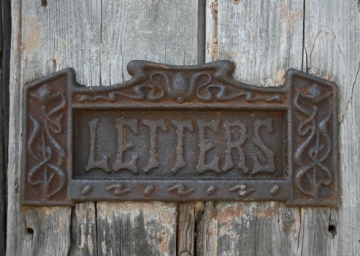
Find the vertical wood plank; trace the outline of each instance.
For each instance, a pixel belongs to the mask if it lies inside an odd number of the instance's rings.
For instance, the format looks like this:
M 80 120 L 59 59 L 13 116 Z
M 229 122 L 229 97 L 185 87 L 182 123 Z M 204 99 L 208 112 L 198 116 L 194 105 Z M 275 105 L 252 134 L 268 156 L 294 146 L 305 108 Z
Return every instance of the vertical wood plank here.
M 177 235 L 177 249 L 178 255 L 194 255 L 195 230 L 195 203 L 178 203 L 178 212 Z
M 217 256 L 217 223 L 216 214 L 215 203 L 210 201 L 205 203 L 203 214 L 197 225 L 197 231 L 196 236 L 197 242 L 196 255 L 202 255 Z
M 262 2 L 248 0 L 236 1 L 226 1 L 208 0 L 206 9 L 207 33 L 206 37 L 207 43 L 206 61 L 221 59 L 228 59 L 233 60 L 236 64 L 235 79 L 251 84 L 267 86 L 277 86 L 283 84 L 285 71 L 290 67 L 294 68 L 301 69 L 302 53 L 303 13 L 303 2 L 290 0 L 282 1 L 260 1 Z
M 78 203 L 73 210 L 72 217 L 71 240 L 71 245 L 69 255 L 78 256 L 90 256 L 97 255 L 97 250 L 98 242 L 97 244 L 96 223 L 96 209 L 93 202 L 88 202 L 84 203 Z
M 302 69 L 303 15 L 303 1 L 224 1 L 208 0 L 206 7 L 206 60 L 229 59 L 236 62 L 235 79 L 248 83 L 264 86 L 279 86 L 283 84 L 285 71 L 290 68 Z M 300 232 L 301 213 L 299 208 L 287 208 L 283 203 L 265 202 L 252 203 L 240 202 L 217 202 L 214 209 L 205 207 L 203 220 L 210 220 L 198 226 L 201 236 L 201 255 L 297 255 L 297 245 Z
M 328 228 L 332 226 L 336 229 L 339 225 L 338 224 L 338 219 L 336 210 L 332 209 L 312 208 L 301 208 L 301 229 L 299 238 L 298 249 L 298 254 L 301 255 L 344 255 L 338 251 L 339 242 L 342 243 L 345 241 L 340 241 L 336 231 Z M 357 255 L 356 254 L 343 254 L 346 255 Z M 355 244 L 351 246 L 356 246 Z
M 360 104 L 359 100 L 360 94 L 360 11 L 358 1 L 321 1 L 305 0 L 306 11 L 304 48 L 306 55 L 306 70 L 310 73 L 335 82 L 339 87 L 340 94 L 339 99 L 339 119 L 340 129 L 339 134 L 341 203 L 338 210 L 303 209 L 302 216 L 302 221 L 305 225 L 303 231 L 304 242 L 300 244 L 300 248 L 304 255 L 358 255 L 360 250 L 360 203 L 358 199 L 360 195 L 360 174 L 358 170 L 359 162 L 360 142 L 359 144 Z
M 101 51 L 101 84 L 106 85 L 117 83 L 131 78 L 126 69 L 127 63 L 132 60 L 139 59 L 170 64 L 185 65 L 197 64 L 198 48 L 198 1 L 194 1 L 188 0 L 184 1 L 178 0 L 174 1 L 142 0 L 135 3 L 130 0 L 124 0 L 120 1 L 107 1 L 103 3 L 102 10 Z
M 97 232 L 99 237 L 98 248 L 98 255 L 175 255 L 176 251 L 176 236 L 175 232 L 177 207 L 175 203 L 159 203 L 130 202 L 116 203 L 103 202 L 98 204 L 98 219 L 97 217 L 98 227 Z
M 73 2 L 64 0 L 62 1 L 49 1 L 46 7 L 41 5 L 41 2 L 32 2 L 12 1 L 12 25 L 11 72 L 10 93 L 11 97 L 9 162 L 8 181 L 8 202 L 7 255 L 67 255 L 70 247 L 70 219 L 71 207 L 64 207 L 48 208 L 44 207 L 23 209 L 20 204 L 20 198 L 22 159 L 22 142 L 21 138 L 23 86 L 29 82 L 71 65 L 76 70 L 78 82 L 82 84 L 95 85 L 100 83 L 100 72 L 95 71 L 100 69 L 99 62 L 100 51 L 99 46 L 100 17 L 98 9 L 100 1 L 79 1 Z M 53 228 L 59 223 L 66 223 L 60 229 Z M 95 211 L 94 204 L 90 203 L 88 207 Z M 31 226 L 32 224 L 38 226 L 41 230 Z M 51 217 L 46 216 L 50 210 Z
M 7 1 L 2 1 L 0 4 L 1 15 L 0 13 L 0 43 L 1 41 L 0 52 L 1 59 L 0 68 L 0 111 L 1 109 L 0 116 L 0 254 L 5 254 L 6 224 L 6 182 L 5 177 L 6 177 L 8 134 L 8 113 L 9 109 L 8 102 L 8 96 L 9 64 L 9 59 L 10 55 L 9 51 L 10 43 L 11 23 L 10 12 L 10 3 Z
M 197 1 L 187 1 L 166 2 L 160 1 L 143 1 L 135 3 L 131 1 L 104 1 L 99 0 L 70 2 L 66 0 L 49 2 L 45 8 L 40 2 L 12 2 L 14 27 L 13 32 L 12 85 L 11 90 L 12 96 L 12 128 L 10 152 L 11 156 L 9 182 L 10 186 L 9 223 L 9 255 L 19 255 L 18 252 L 37 251 L 34 247 L 44 248 L 38 241 L 45 241 L 40 237 L 43 233 L 30 237 L 26 232 L 24 219 L 32 219 L 33 214 L 31 210 L 23 211 L 19 203 L 20 172 L 22 164 L 21 159 L 21 120 L 22 110 L 21 105 L 23 84 L 66 67 L 74 67 L 79 83 L 89 86 L 116 83 L 129 78 L 125 68 L 128 61 L 136 58 L 175 64 L 195 64 L 198 56 L 197 17 Z M 71 254 L 97 254 L 98 250 L 92 250 L 92 246 L 99 248 L 103 241 L 97 241 L 95 229 L 112 229 L 113 222 L 100 222 L 94 227 L 95 222 L 102 219 L 102 207 L 107 208 L 107 203 L 87 203 L 76 205 L 73 214 L 73 218 Z M 176 204 L 165 204 L 167 209 L 160 217 L 173 220 L 173 225 L 168 227 L 170 237 L 165 241 L 170 243 L 166 245 L 153 236 L 146 236 L 149 241 L 137 244 L 137 250 L 142 250 L 141 246 L 151 242 L 156 250 L 166 250 L 172 246 L 176 238 Z M 137 205 L 137 209 L 132 213 L 130 207 L 126 215 L 116 215 L 119 220 L 123 217 L 124 223 L 129 217 L 134 227 L 146 229 L 145 223 L 139 215 L 139 210 L 145 216 L 157 216 L 153 210 L 158 208 L 164 204 L 154 202 L 150 204 Z M 69 217 L 70 207 L 56 208 L 56 217 L 61 218 Z M 65 240 L 70 238 L 70 229 L 64 229 L 61 234 Z M 70 248 L 57 248 L 54 242 L 54 249 L 61 255 Z M 38 222 L 43 221 L 42 225 L 51 225 L 46 218 L 39 218 Z M 115 246 L 114 241 L 106 240 L 108 248 Z M 175 255 L 176 245 L 168 251 L 169 255 Z M 42 210 L 45 216 L 45 208 L 36 208 L 38 216 Z M 122 209 L 121 203 L 114 208 Z M 110 209 L 115 204 L 109 204 Z M 83 216 L 89 218 L 84 221 Z
M 102 7 L 101 52 L 101 85 L 107 85 L 120 82 L 130 78 L 126 70 L 126 66 L 129 61 L 136 59 L 140 59 L 171 64 L 186 65 L 196 64 L 198 55 L 198 1 L 137 1 L 123 0 L 121 1 L 107 1 Z M 194 234 L 190 231 L 194 229 L 193 208 L 192 204 L 179 204 L 178 219 L 176 216 L 177 204 L 165 204 L 157 202 L 140 204 L 134 203 L 133 207 L 128 203 L 111 203 L 101 202 L 97 204 L 99 244 L 99 255 L 111 254 L 118 255 L 173 255 L 178 254 L 185 250 L 192 253 Z M 151 235 L 141 235 L 144 241 L 136 240 L 130 241 L 127 236 L 149 228 L 158 234 L 169 232 L 170 237 L 164 238 L 162 234 L 159 239 Z M 146 218 L 158 218 L 171 219 L 172 227 L 153 226 L 142 216 L 150 216 Z M 160 216 L 154 209 L 166 209 Z M 119 210 L 125 208 L 129 210 L 125 215 Z M 118 230 L 113 235 L 108 232 L 113 229 Z M 176 248 L 176 239 L 181 242 Z M 187 231 L 180 231 L 183 227 L 187 227 Z M 114 212 L 114 216 L 105 215 Z M 127 229 L 121 232 L 122 227 Z M 168 244 L 164 244 L 165 240 Z
M 70 236 L 66 236 L 71 224 L 70 219 L 70 209 L 66 215 L 56 207 L 40 207 L 42 208 L 28 209 L 23 209 L 25 217 L 25 227 L 26 233 L 25 240 L 29 241 L 28 245 L 22 247 L 23 250 L 18 255 L 68 255 L 68 250 L 70 246 Z
M 18 190 L 19 186 L 18 182 L 20 174 L 16 171 L 21 167 L 20 161 L 20 157 L 17 153 L 22 151 L 19 147 L 21 139 L 19 126 L 20 126 L 19 122 L 14 118 L 10 118 L 9 123 L 9 154 L 8 177 L 8 185 L 7 234 L 7 255 L 18 255 L 22 248 L 20 244 L 22 239 L 24 239 L 24 222 L 20 211 Z M 10 116 L 18 117 L 16 118 L 19 119 L 21 115 L 21 107 L 13 102 L 20 102 L 21 97 L 20 96 L 21 91 L 20 87 L 20 76 L 21 68 L 20 64 L 21 56 L 21 31 L 21 3 L 18 1 L 12 1 L 11 6 L 12 20 L 11 51 L 10 70 L 11 74 L 10 83 Z
M 279 208 L 279 212 L 277 216 L 273 218 L 272 228 L 274 232 L 273 239 L 273 246 L 272 250 L 274 255 L 300 255 L 297 253 L 298 243 L 300 238 L 301 210 L 300 208 L 293 208 L 287 207 L 282 203 L 280 203 Z

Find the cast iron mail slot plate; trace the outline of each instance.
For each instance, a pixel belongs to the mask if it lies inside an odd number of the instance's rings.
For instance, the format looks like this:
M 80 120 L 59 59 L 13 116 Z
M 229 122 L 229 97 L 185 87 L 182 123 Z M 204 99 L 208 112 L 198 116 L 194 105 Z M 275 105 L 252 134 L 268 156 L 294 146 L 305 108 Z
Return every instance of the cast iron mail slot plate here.
M 131 61 L 127 68 L 133 79 L 113 86 L 85 88 L 76 84 L 74 71 L 68 68 L 33 83 L 25 87 L 23 205 L 71 205 L 79 201 L 110 200 L 144 200 L 181 201 L 208 200 L 284 200 L 288 205 L 301 205 L 336 206 L 338 199 L 337 112 L 337 89 L 334 84 L 295 70 L 288 70 L 284 87 L 268 88 L 251 86 L 231 80 L 235 65 L 229 61 L 220 61 L 198 66 L 173 66 L 142 61 Z

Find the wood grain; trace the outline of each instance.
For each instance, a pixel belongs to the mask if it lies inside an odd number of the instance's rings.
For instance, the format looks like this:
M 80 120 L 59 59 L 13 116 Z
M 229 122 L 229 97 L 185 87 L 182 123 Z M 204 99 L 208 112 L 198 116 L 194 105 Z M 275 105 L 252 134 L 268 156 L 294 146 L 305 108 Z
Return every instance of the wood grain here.
M 90 202 L 76 205 L 70 218 L 71 207 L 53 208 L 53 218 L 45 218 L 48 208 L 29 208 L 25 211 L 20 204 L 22 149 L 21 139 L 22 91 L 25 84 L 66 67 L 74 67 L 78 84 L 89 86 L 110 85 L 130 78 L 126 70 L 126 64 L 133 59 L 141 59 L 174 64 L 196 64 L 198 56 L 198 1 L 139 1 L 135 3 L 129 0 L 115 1 L 94 0 L 90 1 L 62 1 L 49 1 L 45 7 L 40 2 L 32 2 L 12 1 L 13 26 L 12 36 L 11 83 L 11 112 L 9 162 L 8 250 L 7 255 L 41 255 L 46 252 L 50 255 L 66 255 L 69 251 L 71 255 L 103 255 L 102 242 L 106 245 L 106 252 L 118 252 L 124 255 L 147 255 L 149 247 L 153 255 L 176 255 L 177 222 L 177 205 L 173 203 L 111 203 L 101 202 L 97 204 Z M 56 231 L 57 239 L 64 241 L 61 248 L 58 241 L 53 241 L 53 247 L 47 238 L 55 235 L 50 227 L 61 219 L 73 224 Z M 35 216 L 37 225 L 43 228 L 45 232 L 37 232 L 32 236 L 27 233 L 26 227 Z M 166 224 L 156 223 L 156 218 L 168 220 Z M 123 233 L 111 233 L 113 228 Z M 128 229 L 128 234 L 122 231 L 123 227 Z M 108 216 L 108 212 L 114 212 L 113 216 Z M 106 237 L 101 233 L 107 230 Z M 132 238 L 135 234 L 139 239 Z
M 194 255 L 195 233 L 195 203 L 192 202 L 188 203 L 178 203 L 178 212 L 177 235 L 177 251 L 179 255 L 188 253 L 190 255 Z
M 174 1 L 161 1 L 155 0 L 137 1 L 135 5 L 132 0 L 124 0 L 120 1 L 107 1 L 103 4 L 102 9 L 101 48 L 101 84 L 107 85 L 119 82 L 130 78 L 126 70 L 126 66 L 129 61 L 137 59 L 171 64 L 186 65 L 196 64 L 198 53 L 198 1 L 193 1 L 189 0 L 183 1 L 178 0 Z
M 133 59 L 140 59 L 171 64 L 191 65 L 197 63 L 198 51 L 198 1 L 140 1 L 135 4 L 129 1 L 112 1 L 103 6 L 102 12 L 101 47 L 101 84 L 106 85 L 119 82 L 131 78 L 126 71 L 126 64 Z M 126 240 L 121 240 L 129 251 L 117 251 L 121 255 L 144 255 L 151 251 L 153 255 L 175 255 L 178 248 L 180 254 L 184 250 L 193 252 L 193 236 L 190 232 L 195 224 L 189 211 L 193 211 L 190 205 L 180 205 L 178 215 L 179 223 L 176 223 L 177 204 L 168 204 L 168 208 L 160 217 L 165 218 L 174 218 L 172 228 L 166 227 L 169 236 L 166 241 L 170 244 L 165 245 L 163 240 L 159 248 L 160 240 L 155 240 L 153 236 L 145 236 L 147 243 L 142 243 L 138 240 L 130 241 L 125 239 L 125 233 L 114 234 L 112 238 L 117 235 Z M 151 218 L 159 217 L 153 210 L 159 208 L 164 208 L 163 204 L 155 203 L 149 204 L 143 204 L 141 210 L 139 204 L 133 214 L 113 216 L 126 227 L 131 229 L 127 232 L 139 232 L 148 228 L 144 222 L 142 216 L 153 214 Z M 102 214 L 104 210 L 99 209 L 122 209 L 123 204 L 99 203 L 97 207 L 98 220 L 105 218 Z M 103 240 L 98 240 L 99 246 L 105 243 L 107 252 L 112 249 L 114 253 L 119 246 L 118 241 L 104 237 Z M 109 230 L 115 224 L 102 220 L 98 224 L 99 235 L 102 230 Z M 151 226 L 154 232 L 161 233 L 165 232 L 163 227 Z M 177 236 L 180 243 L 177 249 L 175 244 Z M 182 231 L 185 226 L 190 230 Z M 191 221 L 186 224 L 182 221 Z M 106 217 L 108 221 L 112 219 Z
M 176 251 L 176 228 L 175 230 L 177 216 L 176 215 L 177 209 L 175 203 L 156 203 L 132 202 L 116 203 L 102 202 L 97 205 L 98 216 L 97 219 L 98 229 L 97 227 L 98 239 L 98 255 L 175 255 Z
M 358 255 L 360 250 L 360 203 L 358 199 L 360 195 L 360 174 L 358 170 L 360 161 L 359 155 L 360 149 L 359 137 L 360 117 L 360 89 L 360 13 L 358 1 L 324 1 L 306 0 L 305 5 L 306 10 L 305 29 L 305 38 L 304 42 L 306 70 L 310 73 L 335 82 L 339 87 L 340 94 L 339 101 L 339 122 L 340 126 L 339 141 L 341 203 L 338 210 L 308 209 L 303 209 L 304 213 L 301 221 L 307 224 L 304 229 L 311 229 L 304 234 L 304 242 L 300 244 L 304 255 Z
M 302 1 L 253 1 L 249 0 L 235 1 L 222 1 L 208 0 L 206 10 L 206 46 L 206 62 L 219 59 L 226 59 L 233 60 L 236 64 L 235 78 L 244 82 L 257 85 L 270 86 L 277 86 L 283 84 L 285 71 L 291 67 L 301 69 L 302 54 L 303 14 L 303 5 Z
M 285 71 L 290 68 L 302 69 L 303 15 L 303 3 L 298 1 L 216 1 L 208 0 L 206 8 L 207 33 L 206 38 L 206 60 L 229 59 L 236 63 L 235 79 L 252 84 L 264 86 L 278 86 L 283 84 Z M 283 203 L 267 202 L 250 203 L 240 202 L 217 202 L 213 205 L 206 204 L 203 219 L 198 227 L 199 246 L 203 247 L 198 249 L 199 255 L 298 255 L 297 246 L 300 232 L 301 212 L 299 208 L 288 208 Z
M 200 255 L 217 256 L 217 227 L 216 210 L 214 202 L 205 202 L 203 213 L 197 224 L 197 231 L 196 235 L 197 242 L 196 255 Z
M 266 85 L 282 84 L 277 75 L 280 67 L 284 68 L 295 67 L 337 83 L 340 88 L 340 110 L 339 121 L 341 126 L 339 135 L 340 147 L 340 167 L 342 195 L 340 209 L 320 208 L 288 208 L 282 204 L 272 203 L 216 203 L 213 211 L 205 211 L 204 219 L 212 217 L 212 225 L 201 226 L 203 239 L 209 237 L 207 244 L 203 244 L 204 255 L 268 255 L 357 255 L 359 251 L 359 223 L 360 207 L 357 198 L 360 190 L 359 175 L 357 168 L 359 160 L 358 128 L 359 124 L 359 101 L 354 99 L 359 98 L 360 48 L 359 4 L 355 1 L 340 2 L 307 0 L 303 3 L 292 1 L 268 1 L 264 3 L 245 1 L 222 2 L 208 1 L 207 10 L 207 59 L 225 58 L 234 60 L 237 64 L 236 78 L 246 82 Z M 237 56 L 240 51 L 246 57 L 244 62 Z M 273 11 L 264 13 L 270 6 Z M 230 33 L 237 27 L 238 33 Z M 302 20 L 305 16 L 303 28 Z M 304 50 L 302 55 L 300 48 Z
M 300 213 L 298 208 L 287 208 L 282 204 L 277 202 L 265 203 L 245 203 L 219 202 L 214 205 L 207 203 L 202 221 L 199 228 L 201 230 L 198 234 L 200 240 L 197 244 L 202 246 L 198 249 L 199 255 L 297 255 L 297 239 L 299 238 L 300 228 L 299 224 L 300 218 Z
M 71 241 L 71 245 L 69 255 L 80 256 L 90 256 L 97 255 L 97 247 L 98 243 L 97 238 L 97 230 L 96 209 L 93 202 L 88 202 L 84 203 L 78 203 L 73 210 L 72 214 Z
M 11 68 L 10 81 L 10 114 L 8 190 L 7 255 L 123 255 L 173 255 L 183 253 L 202 255 L 357 255 L 360 250 L 360 182 L 359 164 L 360 82 L 360 13 L 357 1 L 328 1 L 324 0 L 284 1 L 259 1 L 243 0 L 226 1 L 206 0 L 206 61 L 221 59 L 231 59 L 237 64 L 235 78 L 244 82 L 266 86 L 278 86 L 283 83 L 285 71 L 289 68 L 297 68 L 336 82 L 340 88 L 339 140 L 340 144 L 341 204 L 339 209 L 315 208 L 289 208 L 278 202 L 257 203 L 229 202 L 206 202 L 203 210 L 195 204 L 155 203 L 122 203 L 91 202 L 78 204 L 72 209 L 68 207 L 58 207 L 22 208 L 20 203 L 22 156 L 21 132 L 22 122 L 22 90 L 26 83 L 66 67 L 74 67 L 80 84 L 89 86 L 108 85 L 128 79 L 126 64 L 131 59 L 142 59 L 174 64 L 196 64 L 200 58 L 199 1 L 133 1 L 128 0 L 112 1 L 93 0 L 89 1 L 49 1 L 45 8 L 40 2 L 12 0 L 11 4 L 12 22 Z
M 66 235 L 69 230 L 71 224 L 70 217 L 71 212 L 69 208 L 65 211 L 56 207 L 41 207 L 37 208 L 24 208 L 23 211 L 25 218 L 24 228 L 26 233 L 23 241 L 18 241 L 24 243 L 18 255 L 66 255 L 70 246 L 70 236 Z

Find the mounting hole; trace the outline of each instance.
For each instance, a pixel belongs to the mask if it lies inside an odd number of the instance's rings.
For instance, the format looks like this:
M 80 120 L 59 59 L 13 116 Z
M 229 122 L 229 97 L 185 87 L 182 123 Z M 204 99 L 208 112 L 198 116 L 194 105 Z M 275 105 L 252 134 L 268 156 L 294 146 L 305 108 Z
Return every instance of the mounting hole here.
M 31 228 L 27 228 L 26 230 L 27 234 L 32 235 L 34 234 L 34 230 Z
M 328 230 L 332 235 L 333 239 L 337 233 L 336 228 L 336 226 L 334 225 L 329 225 Z

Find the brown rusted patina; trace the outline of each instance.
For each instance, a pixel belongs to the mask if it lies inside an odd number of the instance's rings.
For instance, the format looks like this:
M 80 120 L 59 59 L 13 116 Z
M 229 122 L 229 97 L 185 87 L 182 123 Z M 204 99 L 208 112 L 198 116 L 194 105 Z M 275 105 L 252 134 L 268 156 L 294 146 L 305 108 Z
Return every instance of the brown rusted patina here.
M 174 201 L 215 200 L 275 200 L 284 201 L 289 205 L 300 205 L 337 206 L 338 198 L 337 117 L 337 89 L 334 84 L 295 70 L 288 70 L 284 87 L 268 88 L 252 86 L 235 81 L 231 78 L 235 65 L 229 61 L 219 61 L 197 66 L 173 66 L 142 61 L 131 61 L 127 67 L 132 79 L 123 83 L 107 87 L 82 87 L 76 84 L 74 71 L 68 68 L 26 86 L 25 92 L 23 197 L 23 205 L 71 205 L 78 201 L 113 200 L 151 200 Z

